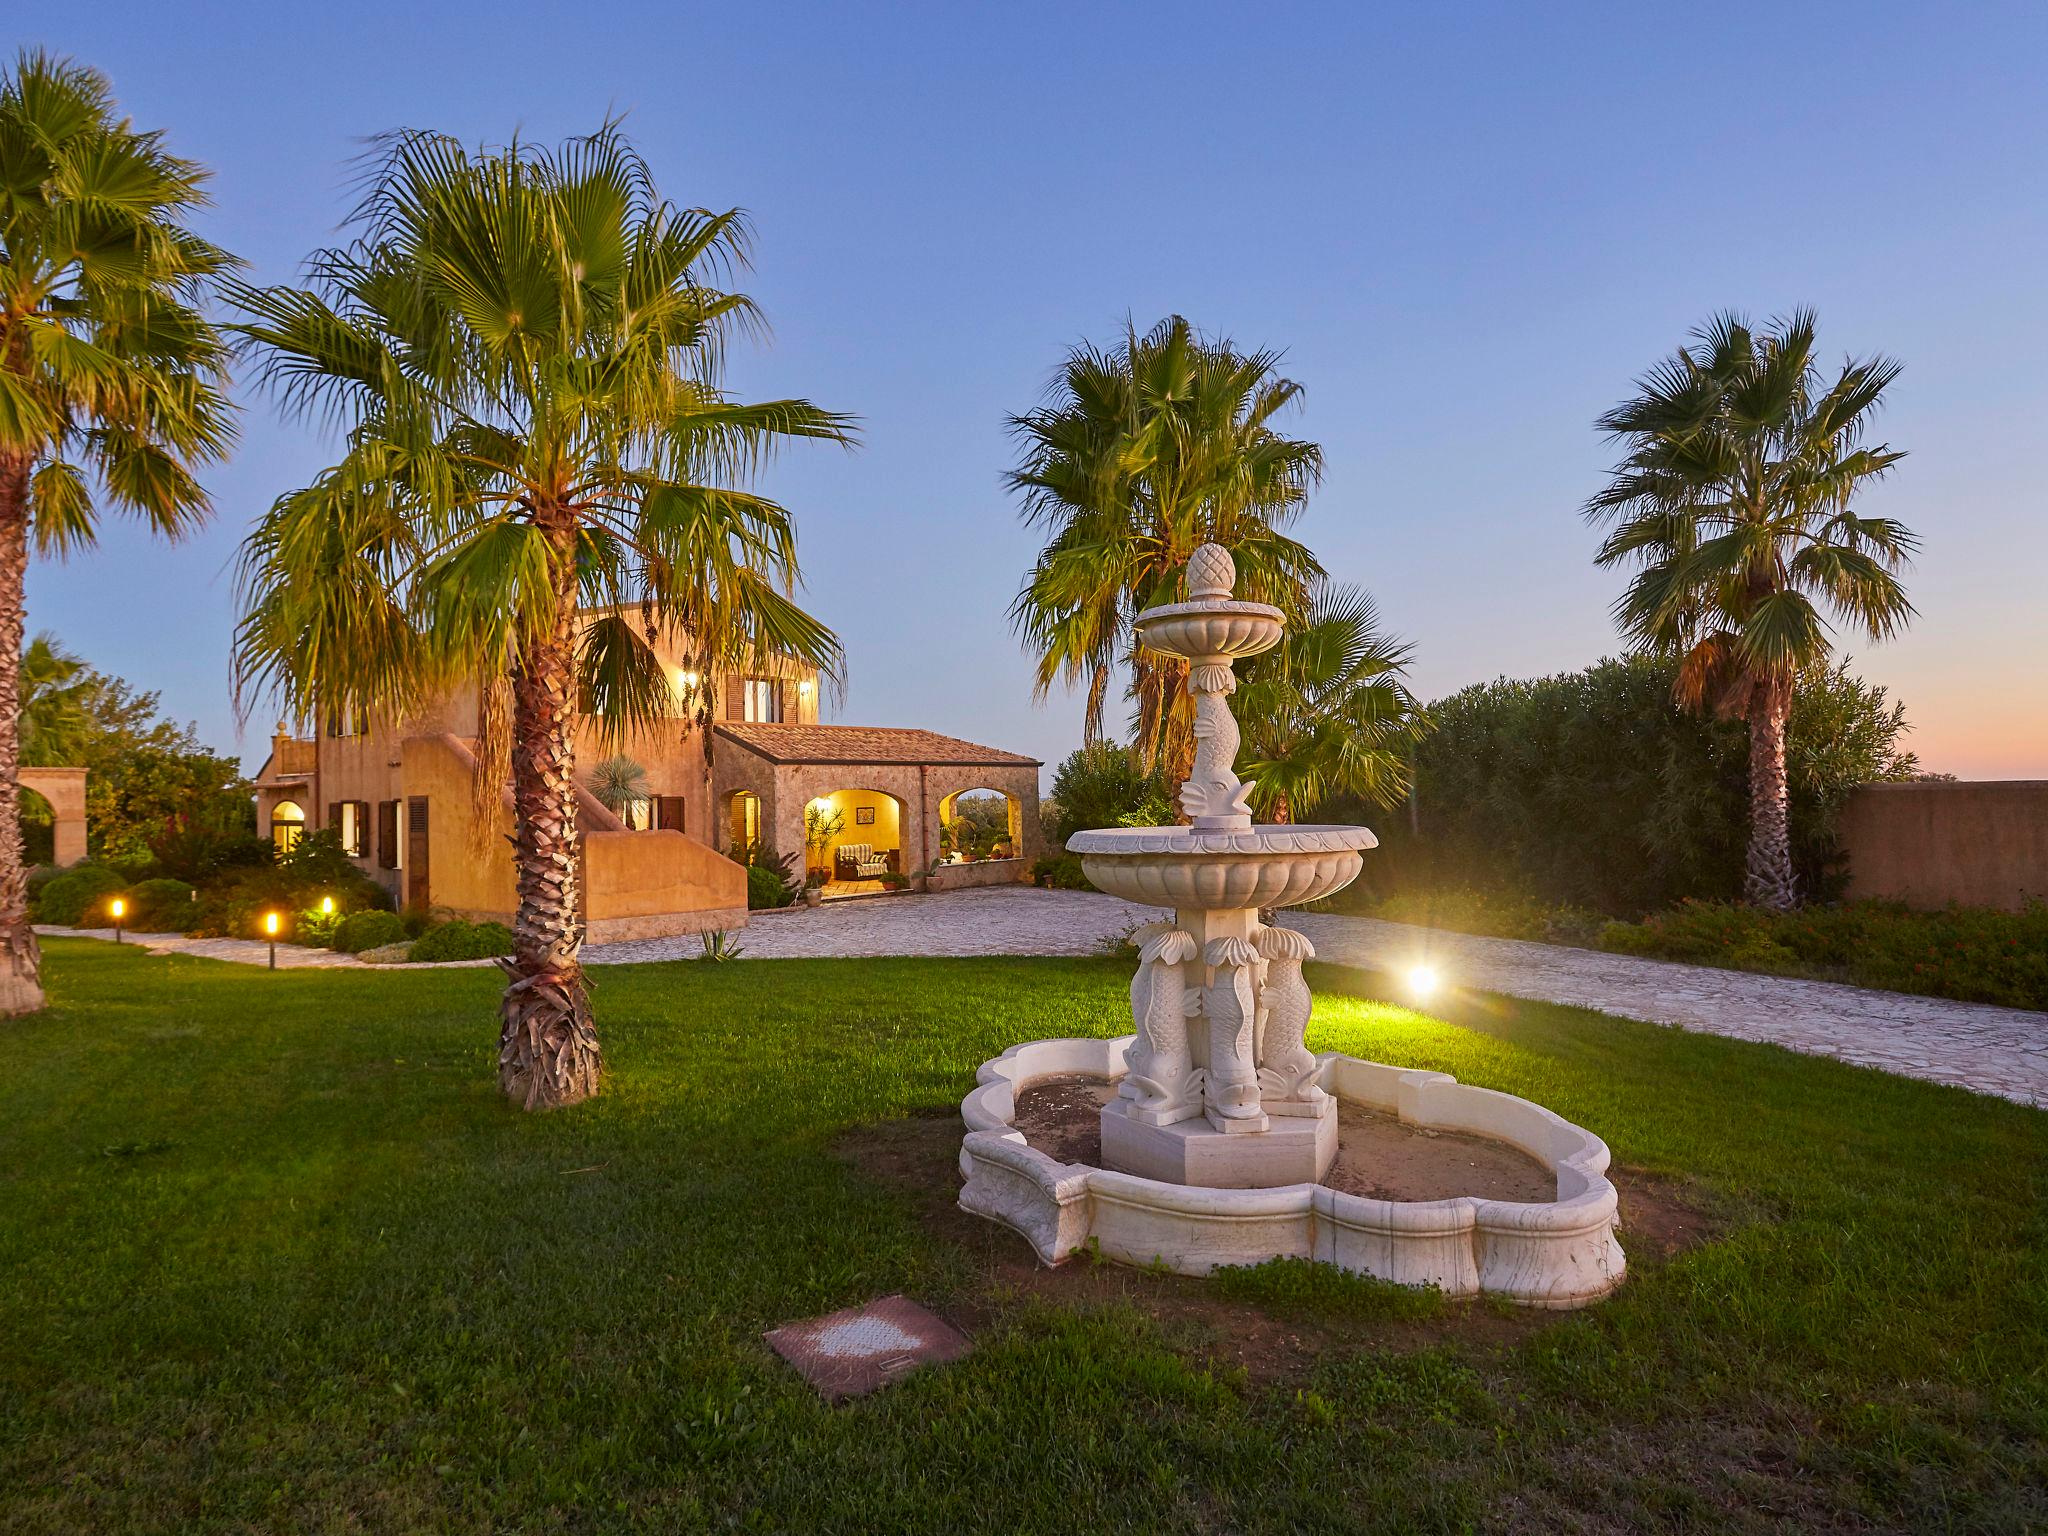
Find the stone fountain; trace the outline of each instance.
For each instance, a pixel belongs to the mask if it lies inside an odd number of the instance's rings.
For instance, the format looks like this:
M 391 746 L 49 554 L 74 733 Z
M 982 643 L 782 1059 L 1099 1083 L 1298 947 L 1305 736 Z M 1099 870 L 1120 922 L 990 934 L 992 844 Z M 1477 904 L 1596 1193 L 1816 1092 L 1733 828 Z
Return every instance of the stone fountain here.
M 1173 912 L 1134 933 L 1140 956 L 1130 995 L 1134 1033 L 1117 1038 L 1031 1041 L 984 1065 L 963 1108 L 962 1206 L 1019 1229 L 1051 1263 L 1092 1242 L 1105 1256 L 1192 1273 L 1284 1255 L 1317 1259 L 1402 1282 L 1435 1284 L 1455 1295 L 1487 1290 L 1538 1306 L 1578 1307 L 1612 1290 L 1624 1273 L 1605 1143 L 1533 1103 L 1454 1080 L 1306 1048 L 1312 1000 L 1301 969 L 1314 950 L 1299 931 L 1262 922 L 1260 912 L 1314 901 L 1351 883 L 1377 839 L 1362 826 L 1252 824 L 1249 785 L 1234 773 L 1240 734 L 1229 704 L 1236 660 L 1270 650 L 1285 633 L 1279 609 L 1234 598 L 1235 566 L 1224 548 L 1206 544 L 1188 562 L 1188 601 L 1147 609 L 1135 625 L 1145 647 L 1187 661 L 1197 752 L 1179 798 L 1188 825 L 1083 831 L 1066 843 L 1100 890 Z M 1371 1198 L 1325 1185 L 1339 1151 L 1341 1099 L 1361 1113 L 1423 1132 L 1500 1142 L 1541 1167 L 1556 1197 L 1542 1202 L 1460 1195 L 1424 1200 Z M 1019 1098 L 1041 1083 L 1102 1083 L 1098 1161 L 1060 1161 L 1015 1128 Z

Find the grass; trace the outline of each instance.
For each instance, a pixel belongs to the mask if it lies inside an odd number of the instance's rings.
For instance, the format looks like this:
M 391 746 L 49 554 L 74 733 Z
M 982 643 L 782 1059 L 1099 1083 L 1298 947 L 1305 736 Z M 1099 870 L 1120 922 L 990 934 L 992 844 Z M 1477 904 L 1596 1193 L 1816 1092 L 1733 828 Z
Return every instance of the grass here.
M 2048 1517 L 2048 1114 L 1762 1046 L 1478 996 L 1429 1019 L 1373 1000 L 1369 976 L 1324 970 L 1313 1042 L 1530 1095 L 1607 1137 L 1620 1163 L 1687 1176 L 1729 1229 L 1720 1240 L 1663 1264 L 1642 1257 L 1610 1302 L 1496 1339 L 1410 1322 L 1473 1309 L 1288 1266 L 1194 1283 L 1128 1272 L 1133 1287 L 1196 1286 L 1227 1307 L 1390 1316 L 1386 1338 L 1329 1354 L 1305 1381 L 1262 1382 L 1138 1307 L 1035 1294 L 996 1309 L 968 1360 L 838 1410 L 822 1406 L 759 1341 L 764 1328 L 900 1289 L 945 1311 L 983 1287 L 987 1255 L 921 1221 L 915 1202 L 833 1154 L 846 1127 L 951 1110 L 980 1061 L 1021 1037 L 1116 1032 L 1128 978 L 1111 961 L 749 961 L 603 969 L 596 993 L 612 1072 L 605 1096 L 580 1110 L 533 1118 L 501 1107 L 492 1084 L 494 986 L 488 973 L 275 972 L 59 939 L 47 945 L 51 1010 L 0 1026 L 10 1077 L 0 1128 L 0 1531 L 886 1531 L 1457 1530 L 1483 1527 L 2014 1530 Z M 990 1229 L 988 1252 L 1022 1241 Z

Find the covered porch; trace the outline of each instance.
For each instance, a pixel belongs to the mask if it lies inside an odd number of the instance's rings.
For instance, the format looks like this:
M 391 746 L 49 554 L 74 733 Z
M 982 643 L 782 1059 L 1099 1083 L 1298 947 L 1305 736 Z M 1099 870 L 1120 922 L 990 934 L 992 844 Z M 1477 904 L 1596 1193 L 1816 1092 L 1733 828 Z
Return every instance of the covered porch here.
M 713 783 L 730 852 L 738 859 L 751 847 L 770 860 L 788 859 L 791 873 L 831 899 L 879 894 L 922 884 L 933 890 L 1028 881 L 1031 863 L 1043 854 L 1038 827 L 1038 760 L 927 731 L 870 727 L 733 723 L 717 725 Z

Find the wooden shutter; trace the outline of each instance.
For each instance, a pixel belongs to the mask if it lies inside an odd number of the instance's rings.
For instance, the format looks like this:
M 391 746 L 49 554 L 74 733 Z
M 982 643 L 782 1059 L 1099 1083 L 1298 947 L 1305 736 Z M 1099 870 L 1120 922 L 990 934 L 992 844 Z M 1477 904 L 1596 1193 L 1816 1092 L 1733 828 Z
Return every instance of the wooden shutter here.
M 685 799 L 680 796 L 661 796 L 656 799 L 656 828 L 663 830 L 686 831 Z
M 355 831 L 356 843 L 351 853 L 358 858 L 369 859 L 374 852 L 371 842 L 371 802 L 359 799 L 355 804 Z
M 327 823 L 328 829 L 332 831 L 339 837 L 342 819 L 342 801 L 329 802 Z
M 430 905 L 429 852 L 429 799 L 423 796 L 412 796 L 407 802 L 406 902 L 408 906 L 424 909 Z
M 380 868 L 394 869 L 399 867 L 399 803 L 396 799 L 378 803 L 377 832 L 377 861 Z
M 744 721 L 744 703 L 745 679 L 735 676 L 726 679 L 725 702 L 725 718 L 729 721 Z

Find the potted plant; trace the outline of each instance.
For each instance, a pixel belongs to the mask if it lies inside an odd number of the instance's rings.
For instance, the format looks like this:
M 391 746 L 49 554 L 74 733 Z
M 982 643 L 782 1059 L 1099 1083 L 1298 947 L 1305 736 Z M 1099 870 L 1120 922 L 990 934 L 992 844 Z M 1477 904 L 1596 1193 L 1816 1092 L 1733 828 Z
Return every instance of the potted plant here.
M 822 900 L 823 888 L 829 881 L 829 872 L 823 869 L 813 869 L 807 872 L 804 883 L 803 899 L 807 906 L 816 907 Z

